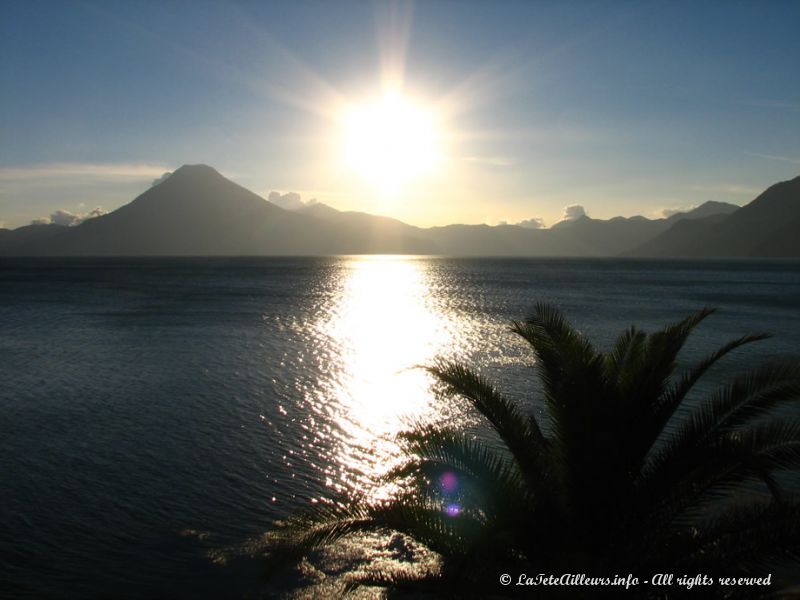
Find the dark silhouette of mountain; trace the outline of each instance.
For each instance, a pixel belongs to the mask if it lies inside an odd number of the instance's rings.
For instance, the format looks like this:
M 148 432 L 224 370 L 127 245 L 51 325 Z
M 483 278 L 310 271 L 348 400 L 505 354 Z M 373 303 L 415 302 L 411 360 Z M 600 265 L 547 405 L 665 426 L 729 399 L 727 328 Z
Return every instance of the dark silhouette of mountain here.
M 602 255 L 606 256 L 618 254 L 653 237 L 668 227 L 664 219 L 652 220 L 641 217 L 624 218 L 618 217 L 608 220 L 598 220 L 584 216 L 577 219 L 560 223 L 552 229 L 552 235 L 561 240 L 562 244 L 580 245 L 585 250 L 581 255 L 592 256 Z
M 311 205 L 305 205 L 295 211 L 303 214 L 307 214 L 321 219 L 330 220 L 338 220 L 343 213 L 343 212 L 336 209 L 326 204 L 319 202 Z
M 524 228 L 516 225 L 468 225 L 460 224 L 424 229 L 410 226 L 394 219 L 355 212 L 340 212 L 322 203 L 300 207 L 297 212 L 308 214 L 331 221 L 341 226 L 346 225 L 356 231 L 369 231 L 376 237 L 404 235 L 418 239 L 429 239 L 434 253 L 455 256 L 613 256 L 631 248 L 667 229 L 672 222 L 668 219 L 650 220 L 640 216 L 628 218 L 618 217 L 605 221 L 585 217 L 559 223 L 549 230 Z M 730 212 L 739 208 L 734 205 L 716 202 L 709 202 L 691 212 L 674 215 L 670 219 L 691 219 L 717 212 Z
M 340 211 L 321 203 L 296 203 L 297 208 L 288 211 L 232 182 L 207 165 L 183 166 L 123 207 L 75 226 L 35 225 L 0 231 L 0 255 L 75 255 L 79 256 L 140 255 L 319 255 L 342 254 L 433 254 L 462 256 L 799 256 L 797 233 L 800 226 L 800 178 L 771 187 L 748 206 L 742 207 L 710 201 L 691 211 L 652 221 L 641 216 L 600 220 L 585 216 L 557 224 L 549 229 L 533 229 L 512 225 L 453 225 L 425 229 L 412 226 L 395 219 L 358 212 Z
M 486 225 L 466 225 L 460 224 L 431 228 L 426 231 L 441 249 L 442 254 L 450 256 L 512 256 L 549 255 L 545 244 L 546 238 L 536 234 L 540 231 L 507 225 L 494 227 Z
M 713 201 L 707 201 L 701 205 L 687 212 L 678 212 L 666 218 L 667 222 L 674 223 L 682 219 L 688 219 L 695 220 L 717 215 L 724 215 L 731 214 L 739 209 L 739 206 L 729 203 Z
M 32 225 L 24 226 L 11 230 L 4 229 L 0 231 L 0 254 L 12 254 L 20 255 L 30 253 L 38 254 L 32 251 L 38 248 L 47 246 L 52 239 L 60 236 L 67 228 L 61 225 L 49 224 Z
M 642 244 L 667 230 L 676 223 L 682 220 L 692 221 L 716 215 L 730 214 L 738 210 L 738 206 L 726 203 L 709 201 L 691 211 L 674 214 L 667 218 L 651 220 L 642 216 L 626 217 L 617 217 L 607 220 L 599 220 L 584 216 L 571 220 L 565 220 L 555 224 L 549 231 L 557 239 L 552 242 L 554 246 L 564 249 L 566 255 L 572 255 L 576 252 L 583 256 L 608 256 L 617 255 Z
M 634 256 L 683 257 L 800 257 L 800 176 L 791 180 L 778 183 L 770 187 L 747 205 L 727 216 L 712 216 L 697 220 L 680 220 L 670 228 L 654 238 L 625 253 Z
M 360 239 L 366 248 L 394 248 L 393 253 L 410 254 L 440 254 L 442 249 L 427 234 L 426 230 L 406 224 L 396 219 L 352 211 L 339 211 L 323 203 L 305 205 L 295 211 L 324 221 L 334 226 L 339 235 L 346 239 Z M 389 252 L 384 250 L 379 253 Z
M 369 231 L 355 231 L 353 227 L 340 227 L 326 220 L 282 209 L 225 178 L 214 169 L 205 165 L 186 165 L 121 208 L 73 227 L 55 226 L 31 226 L 12 231 L 11 241 L 0 238 L 0 253 L 19 255 L 276 255 L 318 255 L 346 253 L 430 253 L 433 249 L 428 241 L 402 235 L 381 237 L 372 235 Z

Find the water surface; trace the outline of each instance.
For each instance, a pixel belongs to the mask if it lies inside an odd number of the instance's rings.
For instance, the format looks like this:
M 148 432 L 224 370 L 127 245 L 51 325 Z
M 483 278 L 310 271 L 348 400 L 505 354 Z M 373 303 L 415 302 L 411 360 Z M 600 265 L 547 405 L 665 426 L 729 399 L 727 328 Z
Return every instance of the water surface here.
M 460 404 L 435 401 L 427 374 L 415 367 L 441 356 L 456 356 L 476 365 L 531 410 L 540 411 L 525 347 L 508 333 L 509 320 L 523 318 L 537 301 L 555 302 L 579 328 L 603 347 L 631 323 L 653 330 L 704 306 L 720 307 L 687 346 L 686 360 L 696 358 L 725 340 L 753 331 L 772 331 L 776 337 L 730 358 L 728 370 L 745 368 L 757 360 L 800 350 L 800 263 L 784 261 L 673 261 L 545 259 L 434 259 L 414 257 L 345 257 L 335 258 L 171 259 L 0 259 L 0 287 L 0 556 L 3 585 L 15 595 L 102 597 L 220 597 L 261 589 L 256 569 L 216 568 L 208 553 L 259 535 L 273 522 L 317 500 L 371 488 L 380 474 L 399 460 L 394 435 L 413 421 L 440 421 L 480 428 Z

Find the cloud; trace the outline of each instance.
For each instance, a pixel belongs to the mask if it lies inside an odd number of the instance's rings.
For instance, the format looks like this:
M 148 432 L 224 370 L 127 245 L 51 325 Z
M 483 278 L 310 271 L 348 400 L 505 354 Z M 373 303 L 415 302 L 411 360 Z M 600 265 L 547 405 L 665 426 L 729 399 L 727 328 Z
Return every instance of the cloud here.
M 86 220 L 104 215 L 108 213 L 108 211 L 98 206 L 88 213 L 85 214 L 83 220 Z
M 268 196 L 269 201 L 286 210 L 295 210 L 318 203 L 316 199 L 312 199 L 305 203 L 297 192 L 290 192 L 283 194 L 279 193 L 281 192 L 271 191 Z
M 516 225 L 524 228 L 533 229 L 540 229 L 545 228 L 545 223 L 541 217 L 532 217 L 532 218 L 518 222 Z
M 81 221 L 81 217 L 77 215 L 64 210 L 57 210 L 50 215 L 51 224 L 69 226 L 77 224 Z
M 575 204 L 577 205 L 572 205 L 564 207 L 563 220 L 575 220 L 585 216 L 588 216 L 583 206 Z
M 168 179 L 172 174 L 172 172 L 165 172 L 160 177 L 153 179 L 151 186 L 152 187 L 154 187 L 159 184 L 162 183 Z
M 118 163 L 114 164 L 92 163 L 52 163 L 48 164 L 34 165 L 19 167 L 10 167 L 0 168 L 0 181 L 4 182 L 32 180 L 36 181 L 53 178 L 82 178 L 116 180 L 123 179 L 134 180 L 153 177 L 162 174 L 167 170 L 164 166 L 148 164 Z
M 794 157 L 790 157 L 778 155 L 767 154 L 746 152 L 748 156 L 756 157 L 765 159 L 791 163 L 794 164 L 800 164 L 800 159 Z
M 690 205 L 688 206 L 677 207 L 669 208 L 664 208 L 656 213 L 658 217 L 664 218 L 668 218 L 674 215 L 682 213 L 686 213 L 698 207 L 697 205 Z
M 38 218 L 31 221 L 31 225 L 45 225 L 52 224 L 64 226 L 73 226 L 78 225 L 89 219 L 107 214 L 107 211 L 101 207 L 97 207 L 87 213 L 79 214 L 60 209 L 52 213 L 49 218 Z

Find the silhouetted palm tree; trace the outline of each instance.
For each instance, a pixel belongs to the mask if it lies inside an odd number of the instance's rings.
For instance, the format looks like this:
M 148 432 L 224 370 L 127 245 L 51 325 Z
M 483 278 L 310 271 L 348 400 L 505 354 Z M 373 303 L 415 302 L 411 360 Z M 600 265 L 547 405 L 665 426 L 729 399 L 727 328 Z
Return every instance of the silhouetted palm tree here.
M 714 311 L 704 310 L 651 335 L 632 327 L 622 334 L 607 354 L 598 351 L 550 305 L 537 305 L 530 319 L 513 323 L 512 331 L 528 342 L 535 358 L 546 418 L 526 414 L 481 375 L 461 364 L 442 360 L 426 368 L 440 383 L 440 394 L 465 398 L 494 432 L 483 439 L 462 431 L 424 425 L 400 436 L 409 461 L 386 476 L 389 481 L 402 481 L 405 491 L 390 501 L 371 503 L 361 500 L 324 507 L 291 520 L 275 532 L 280 557 L 297 557 L 350 533 L 367 530 L 399 531 L 443 555 L 442 572 L 419 578 L 432 585 L 460 583 L 459 593 L 503 593 L 497 579 L 500 573 L 583 573 L 601 576 L 632 573 L 644 578 L 663 572 L 764 576 L 775 562 L 797 560 L 800 549 L 800 500 L 784 488 L 796 484 L 800 459 L 800 420 L 794 404 L 800 399 L 800 364 L 796 361 L 773 362 L 741 374 L 709 396 L 687 400 L 696 383 L 719 359 L 740 346 L 764 339 L 766 335 L 748 335 L 729 342 L 692 367 L 675 375 L 677 356 L 693 329 Z M 376 573 L 369 580 L 397 587 L 414 580 L 414 576 Z M 597 597 L 597 589 L 568 588 L 568 597 Z M 675 589 L 640 586 L 632 595 L 664 594 Z M 716 586 L 705 591 L 723 596 L 738 590 Z

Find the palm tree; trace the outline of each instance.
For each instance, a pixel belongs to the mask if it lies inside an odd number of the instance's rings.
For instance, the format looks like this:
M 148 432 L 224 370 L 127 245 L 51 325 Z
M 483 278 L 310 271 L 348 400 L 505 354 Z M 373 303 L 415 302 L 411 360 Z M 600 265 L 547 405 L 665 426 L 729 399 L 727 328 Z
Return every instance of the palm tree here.
M 768 337 L 759 333 L 732 340 L 690 368 L 676 374 L 677 356 L 693 329 L 714 311 L 706 309 L 650 335 L 634 327 L 621 334 L 609 352 L 599 352 L 550 305 L 538 304 L 530 318 L 512 324 L 511 330 L 529 344 L 535 359 L 546 419 L 527 414 L 482 376 L 460 363 L 442 360 L 424 368 L 436 378 L 442 397 L 462 397 L 482 417 L 492 434 L 482 438 L 449 428 L 421 425 L 401 435 L 408 462 L 386 476 L 387 481 L 400 481 L 406 491 L 389 501 L 375 503 L 359 500 L 327 506 L 291 519 L 275 532 L 276 556 L 294 559 L 356 531 L 397 531 L 409 536 L 443 556 L 441 571 L 422 576 L 375 573 L 360 579 L 396 588 L 415 581 L 462 594 L 502 593 L 496 579 L 500 573 L 583 573 L 600 576 L 632 573 L 644 579 L 660 572 L 764 576 L 772 565 L 799 559 L 800 547 L 800 500 L 790 493 L 800 467 L 800 421 L 795 407 L 800 395 L 800 363 L 787 360 L 767 364 L 739 375 L 707 397 L 690 396 L 696 384 L 714 364 L 736 348 Z M 670 589 L 639 586 L 632 595 L 662 597 Z M 568 597 L 598 597 L 596 588 L 569 588 Z M 711 592 L 723 598 L 734 594 L 738 589 L 713 586 Z

